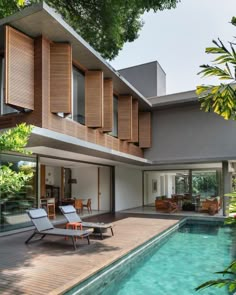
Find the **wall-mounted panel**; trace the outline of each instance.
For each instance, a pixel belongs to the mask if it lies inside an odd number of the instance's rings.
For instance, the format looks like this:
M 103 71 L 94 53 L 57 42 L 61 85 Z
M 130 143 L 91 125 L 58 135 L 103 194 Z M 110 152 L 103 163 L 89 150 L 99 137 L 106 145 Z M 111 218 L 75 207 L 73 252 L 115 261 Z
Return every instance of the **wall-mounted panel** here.
M 105 79 L 104 82 L 104 99 L 103 108 L 104 122 L 103 131 L 106 132 L 110 132 L 112 131 L 113 117 L 113 83 L 112 79 Z
M 119 96 L 118 99 L 118 138 L 124 140 L 131 140 L 132 136 L 132 96 L 128 95 L 126 96 Z
M 13 106 L 20 107 L 20 108 L 34 110 L 34 40 L 18 31 L 6 25 L 5 30 L 5 103 Z
M 139 115 L 139 147 L 144 148 L 150 148 L 151 146 L 151 113 L 149 112 L 140 112 Z
M 50 111 L 53 113 L 62 113 L 71 114 L 71 92 L 72 60 L 72 53 L 70 44 L 60 43 L 52 43 L 50 46 Z
M 138 101 L 137 99 L 133 99 L 132 102 L 132 121 L 131 125 L 132 131 L 132 137 L 130 141 L 130 142 L 134 142 L 137 143 L 138 141 Z
M 104 123 L 103 112 L 103 99 L 104 101 L 103 92 L 103 72 L 101 71 L 87 71 L 85 74 L 85 125 L 89 127 L 103 127 Z

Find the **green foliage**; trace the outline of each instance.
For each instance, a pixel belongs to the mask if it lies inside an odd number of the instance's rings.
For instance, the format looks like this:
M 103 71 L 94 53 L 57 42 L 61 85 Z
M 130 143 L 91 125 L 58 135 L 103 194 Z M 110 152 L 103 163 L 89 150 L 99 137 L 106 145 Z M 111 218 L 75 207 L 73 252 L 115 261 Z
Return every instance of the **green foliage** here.
M 34 174 L 31 167 L 24 165 L 20 167 L 18 172 L 11 169 L 12 165 L 10 162 L 8 165 L 0 165 L 0 192 L 2 196 L 13 194 L 20 191 L 23 186 L 32 178 Z M 0 152 L 7 151 L 12 151 L 21 153 L 26 154 L 32 153 L 26 150 L 25 149 L 27 143 L 33 127 L 22 123 L 15 127 L 4 132 L 0 134 Z
M 7 165 L 0 166 L 0 191 L 2 195 L 8 194 L 6 195 L 14 194 L 22 189 L 26 182 L 28 182 L 33 176 L 33 170 L 29 171 L 28 169 L 27 174 L 24 170 L 17 172 L 11 169 L 12 164 L 9 164 Z
M 224 196 L 229 198 L 229 212 L 230 216 L 226 218 L 225 223 L 225 224 L 232 225 L 236 225 L 236 193 L 234 191 L 233 193 L 225 194 L 226 195 Z M 232 216 L 232 214 L 234 214 L 235 212 L 235 215 Z
M 0 152 L 5 151 L 12 151 L 21 153 L 26 154 L 30 154 L 30 152 L 26 150 L 25 149 L 25 145 L 26 147 L 30 135 L 32 130 L 32 126 L 31 126 L 24 123 L 18 125 L 14 128 L 8 130 L 0 134 Z
M 203 85 L 197 86 L 196 94 L 198 95 L 201 105 L 201 109 L 207 112 L 213 111 L 227 120 L 231 118 L 236 120 L 236 87 L 232 83 L 236 81 L 236 54 L 235 43 L 230 42 L 228 47 L 224 45 L 222 41 L 219 38 L 218 41 L 213 40 L 214 46 L 206 48 L 206 53 L 216 55 L 216 57 L 213 61 L 212 65 L 203 65 L 199 66 L 203 69 L 200 73 L 203 77 L 216 77 L 220 80 L 227 81 L 218 85 Z M 236 17 L 232 17 L 231 24 L 236 25 Z
M 226 286 L 230 292 L 232 292 L 236 290 L 236 261 L 233 261 L 225 270 L 218 272 L 215 273 L 218 274 L 222 274 L 223 276 L 228 275 L 230 276 L 227 278 L 212 280 L 206 282 L 197 287 L 195 290 L 198 291 L 198 290 L 213 286 L 221 288 Z
M 45 0 L 46 3 L 57 10 L 62 15 L 66 22 L 70 24 L 91 46 L 101 53 L 104 58 L 113 59 L 123 47 L 124 43 L 133 41 L 138 38 L 138 34 L 143 24 L 141 17 L 144 12 L 152 10 L 156 11 L 161 10 L 175 8 L 177 3 L 181 0 L 131 0 L 127 1 L 117 0 L 107 0 L 101 1 L 89 0 Z M 10 0 L 3 0 L 4 5 L 0 5 L 0 18 L 15 12 L 20 9 L 20 5 L 24 2 L 24 7 L 35 3 L 42 2 L 39 0 L 18 1 Z M 19 5 L 15 5 L 17 1 Z
M 201 175 L 193 175 L 192 178 L 192 189 L 195 194 L 203 193 L 204 192 L 210 194 L 215 194 L 217 190 L 217 178 L 215 173 L 205 173 Z

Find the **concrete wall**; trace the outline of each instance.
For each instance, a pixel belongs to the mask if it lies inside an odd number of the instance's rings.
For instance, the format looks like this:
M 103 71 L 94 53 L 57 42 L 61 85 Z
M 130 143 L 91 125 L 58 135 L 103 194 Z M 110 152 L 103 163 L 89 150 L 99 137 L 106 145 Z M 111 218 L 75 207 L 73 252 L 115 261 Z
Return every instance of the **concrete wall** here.
M 59 167 L 46 166 L 45 171 L 45 182 L 46 184 L 55 186 L 60 187 L 61 185 L 61 168 Z
M 134 169 L 126 167 L 122 167 L 118 166 L 120 167 L 115 167 L 115 210 L 118 211 L 131 208 L 142 206 L 142 171 L 137 169 Z
M 95 167 L 84 167 L 80 168 L 75 168 L 71 169 L 72 171 L 72 178 L 78 179 L 77 180 L 77 184 L 72 184 L 72 198 L 82 199 L 86 199 L 91 198 L 92 200 L 92 209 L 97 209 L 98 207 L 98 183 L 97 168 Z
M 236 122 L 231 120 L 227 121 L 213 113 L 207 113 L 200 111 L 198 103 L 198 105 L 184 106 L 173 108 L 168 108 L 154 111 L 152 115 L 152 148 L 146 149 L 145 152 L 145 157 L 159 163 L 172 163 L 184 161 L 214 159 L 223 159 L 224 157 L 236 159 Z
M 157 61 L 153 61 L 155 62 L 152 62 L 123 69 L 119 70 L 119 71 L 124 78 L 125 78 L 137 89 L 146 97 L 158 96 L 167 94 L 166 93 L 166 75 L 165 73 Z
M 80 168 L 72 168 L 72 178 L 77 179 L 77 184 L 72 184 L 72 197 L 79 199 L 85 199 L 92 198 L 92 209 L 97 210 L 98 208 L 98 167 L 82 167 Z M 110 211 L 110 169 L 107 167 L 101 167 L 100 170 L 100 210 Z

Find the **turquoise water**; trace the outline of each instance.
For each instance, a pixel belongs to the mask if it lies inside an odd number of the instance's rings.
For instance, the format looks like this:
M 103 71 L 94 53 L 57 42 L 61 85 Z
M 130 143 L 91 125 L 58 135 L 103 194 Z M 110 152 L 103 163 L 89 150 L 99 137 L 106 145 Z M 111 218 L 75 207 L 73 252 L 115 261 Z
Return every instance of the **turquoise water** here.
M 90 294 L 103 295 L 190 295 L 194 294 L 198 295 L 224 295 L 229 294 L 226 289 L 210 288 L 196 292 L 194 289 L 199 285 L 204 282 L 211 279 L 215 279 L 217 276 L 214 272 L 222 270 L 236 257 L 236 235 L 231 228 L 219 226 L 203 224 L 195 225 L 189 224 L 182 227 L 176 232 L 170 235 L 163 245 L 158 244 L 142 254 L 139 258 L 127 264 L 122 265 L 120 269 L 102 278 L 100 282 L 93 283 L 91 289 L 82 292 L 77 294 L 90 295 Z M 70 291 L 68 294 L 76 294 L 77 288 Z
M 186 225 L 178 232 L 174 234 L 169 238 L 168 242 L 158 249 L 144 262 L 136 266 L 127 277 L 118 283 L 111 285 L 102 292 L 103 295 L 125 295 L 130 294 L 141 295 L 145 294 L 150 295 L 182 295 L 201 294 L 208 295 L 229 294 L 226 289 L 210 288 L 197 292 L 193 289 L 207 280 L 217 278 L 211 273 L 221 270 L 230 263 L 235 255 L 235 248 L 232 246 L 234 237 L 232 235 L 231 229 L 216 226 L 197 225 L 199 226 Z

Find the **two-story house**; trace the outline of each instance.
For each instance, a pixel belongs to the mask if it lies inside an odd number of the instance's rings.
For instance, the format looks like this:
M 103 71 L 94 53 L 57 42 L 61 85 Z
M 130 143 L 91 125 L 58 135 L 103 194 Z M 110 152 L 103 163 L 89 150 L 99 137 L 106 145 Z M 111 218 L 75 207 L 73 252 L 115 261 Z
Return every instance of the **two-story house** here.
M 116 71 L 52 9 L 44 3 L 40 3 L 27 8 L 0 21 L 0 129 L 11 128 L 20 123 L 25 122 L 34 126 L 28 147 L 33 153 L 32 157 L 6 153 L 0 155 L 1 164 L 11 162 L 14 169 L 18 170 L 29 167 L 35 171 L 35 177 L 16 195 L 0 195 L 0 232 L 28 225 L 25 212 L 30 207 L 39 207 L 44 199 L 55 199 L 55 207 L 72 199 L 92 200 L 92 212 L 112 212 L 153 204 L 157 196 L 165 195 L 170 198 L 172 194 L 200 194 L 205 197 L 231 191 L 231 179 L 236 157 L 235 122 L 227 122 L 213 114 L 207 114 L 200 111 L 196 96 L 193 91 L 165 96 L 165 74 L 160 65 L 156 62 Z

